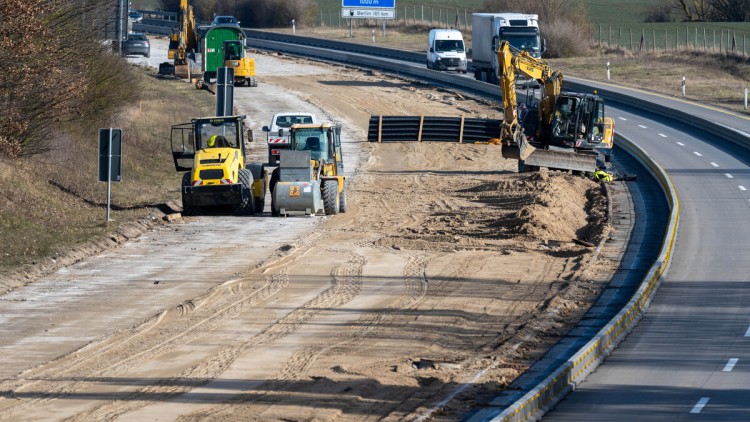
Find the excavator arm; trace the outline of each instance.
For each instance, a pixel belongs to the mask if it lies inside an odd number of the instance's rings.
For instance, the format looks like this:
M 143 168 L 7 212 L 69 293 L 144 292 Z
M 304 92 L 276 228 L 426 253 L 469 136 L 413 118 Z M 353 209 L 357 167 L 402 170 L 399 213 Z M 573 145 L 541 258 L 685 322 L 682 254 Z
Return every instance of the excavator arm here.
M 545 61 L 533 57 L 526 51 L 515 50 L 507 41 L 503 41 L 496 53 L 500 69 L 499 82 L 502 92 L 504 115 L 503 125 L 501 130 L 502 156 L 506 158 L 524 160 L 536 149 L 528 143 L 518 120 L 518 104 L 516 92 L 516 71 L 539 82 L 544 89 L 545 93 L 540 103 L 540 119 L 549 124 L 556 99 L 561 90 L 563 78 L 561 72 L 553 71 Z
M 196 49 L 197 42 L 195 35 L 195 19 L 193 9 L 188 3 L 188 0 L 180 0 L 179 23 L 179 31 L 173 35 L 176 39 L 177 48 L 174 54 L 175 76 L 182 77 L 189 77 L 189 65 L 188 52 Z

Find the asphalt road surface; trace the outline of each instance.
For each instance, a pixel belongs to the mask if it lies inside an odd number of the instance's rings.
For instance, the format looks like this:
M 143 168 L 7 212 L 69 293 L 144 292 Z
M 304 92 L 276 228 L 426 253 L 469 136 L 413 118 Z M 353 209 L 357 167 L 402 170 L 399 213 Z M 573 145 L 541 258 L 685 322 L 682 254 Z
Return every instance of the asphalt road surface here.
M 671 266 L 653 302 L 638 326 L 603 365 L 543 419 L 554 421 L 607 420 L 627 421 L 700 420 L 711 421 L 724 420 L 731 421 L 750 420 L 749 376 L 750 362 L 750 260 L 748 256 L 750 244 L 750 154 L 746 150 L 707 134 L 645 116 L 634 110 L 609 108 L 610 114 L 616 117 L 618 131 L 629 137 L 651 154 L 667 171 L 675 185 L 681 204 L 681 217 Z M 740 127 L 748 126 L 747 121 L 727 115 L 721 119 Z

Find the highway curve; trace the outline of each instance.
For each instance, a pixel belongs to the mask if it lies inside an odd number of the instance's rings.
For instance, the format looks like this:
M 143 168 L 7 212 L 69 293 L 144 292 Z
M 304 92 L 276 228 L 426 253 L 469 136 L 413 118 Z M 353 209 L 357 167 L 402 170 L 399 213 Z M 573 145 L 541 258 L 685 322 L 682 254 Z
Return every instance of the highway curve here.
M 664 167 L 675 185 L 681 204 L 681 215 L 671 267 L 650 307 L 634 332 L 618 347 L 610 358 L 545 418 L 553 421 L 608 420 L 630 421 L 637 420 L 682 420 L 729 421 L 750 420 L 747 386 L 750 381 L 750 295 L 747 288 L 750 281 L 750 226 L 750 152 L 707 131 L 700 131 L 633 109 L 623 107 L 617 111 L 617 130 L 632 139 Z M 657 97 L 662 104 L 750 133 L 750 123 L 747 118 Z M 645 93 L 634 93 L 640 98 L 649 98 Z

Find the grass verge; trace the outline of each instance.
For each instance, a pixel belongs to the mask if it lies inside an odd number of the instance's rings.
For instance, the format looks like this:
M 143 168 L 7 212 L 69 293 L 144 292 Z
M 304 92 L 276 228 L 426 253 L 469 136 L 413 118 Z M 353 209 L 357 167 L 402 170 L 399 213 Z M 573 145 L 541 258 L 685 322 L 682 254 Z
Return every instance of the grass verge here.
M 111 224 L 106 226 L 106 183 L 97 183 L 98 127 L 87 126 L 85 121 L 67 124 L 56 133 L 51 133 L 56 148 L 49 153 L 25 159 L 0 161 L 0 272 L 64 255 L 72 249 L 84 243 L 111 235 L 124 223 L 146 218 L 170 200 L 179 200 L 180 174 L 175 172 L 171 157 L 170 138 L 170 125 L 188 121 L 193 117 L 212 113 L 214 98 L 204 91 L 197 91 L 188 83 L 156 79 L 153 71 L 134 68 L 132 72 L 132 88 L 141 91 L 140 100 L 116 115 L 106 124 L 123 129 L 123 182 L 111 184 Z

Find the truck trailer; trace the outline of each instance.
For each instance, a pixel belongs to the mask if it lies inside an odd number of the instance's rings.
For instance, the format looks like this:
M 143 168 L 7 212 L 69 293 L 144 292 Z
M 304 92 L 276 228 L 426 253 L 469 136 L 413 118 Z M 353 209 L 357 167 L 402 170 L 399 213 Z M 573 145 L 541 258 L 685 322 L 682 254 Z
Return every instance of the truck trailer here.
M 545 49 L 545 44 L 540 35 L 538 20 L 538 15 L 534 14 L 508 13 L 473 13 L 472 18 L 472 63 L 476 80 L 498 84 L 499 66 L 496 53 L 502 41 L 507 41 L 515 50 L 528 52 L 533 58 L 540 58 Z

